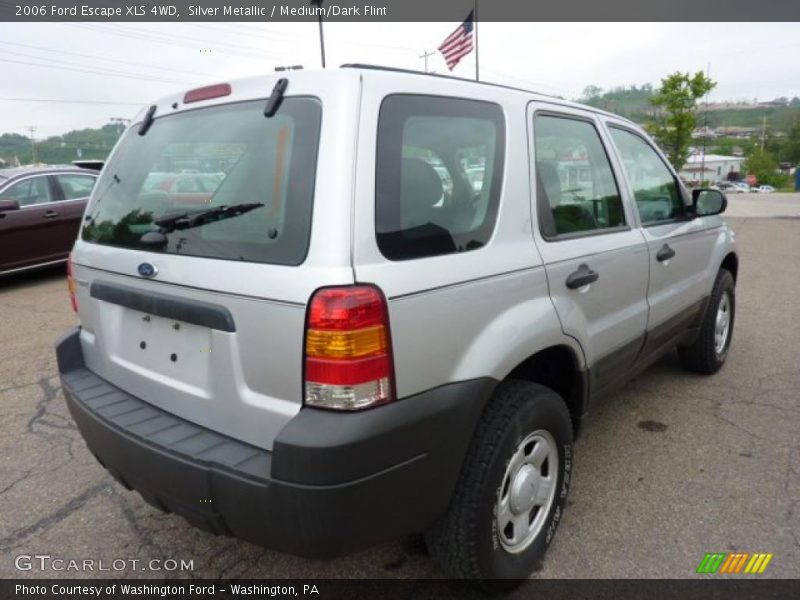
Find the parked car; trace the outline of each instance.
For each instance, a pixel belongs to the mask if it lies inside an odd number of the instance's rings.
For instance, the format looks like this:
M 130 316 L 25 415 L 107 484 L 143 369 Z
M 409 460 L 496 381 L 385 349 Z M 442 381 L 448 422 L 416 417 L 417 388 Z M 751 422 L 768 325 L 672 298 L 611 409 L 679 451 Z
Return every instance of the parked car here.
M 734 194 L 745 193 L 746 191 L 744 188 L 731 182 L 718 182 L 712 187 L 721 191 L 727 194 Z
M 354 66 L 332 71 L 308 71 L 249 79 L 163 98 L 139 114 L 115 148 L 100 178 L 71 258 L 70 291 L 81 325 L 58 341 L 56 351 L 64 396 L 88 448 L 120 483 L 163 510 L 175 512 L 208 531 L 233 535 L 289 553 L 318 558 L 339 556 L 412 533 L 424 532 L 431 553 L 451 577 L 518 580 L 527 577 L 542 558 L 563 518 L 574 462 L 573 441 L 591 405 L 677 346 L 687 370 L 711 375 L 725 364 L 732 338 L 738 261 L 732 231 L 721 216 L 727 200 L 718 190 L 686 190 L 660 150 L 637 124 L 601 110 L 518 89 L 424 74 Z M 191 210 L 143 189 L 150 173 L 163 173 L 179 159 L 221 163 L 231 164 L 208 206 Z M 444 194 L 442 178 L 424 156 L 438 156 L 453 176 L 452 194 Z M 483 168 L 480 191 L 461 170 L 465 156 Z
M 174 204 L 208 204 L 224 178 L 224 173 L 182 173 L 167 176 L 158 183 L 156 189 L 166 192 L 169 201 Z
M 754 187 L 750 190 L 755 193 L 771 193 L 775 192 L 775 188 L 773 186 L 769 185 L 760 185 L 755 187 Z
M 0 275 L 51 265 L 66 261 L 78 233 L 81 218 L 98 173 L 94 171 L 67 166 L 23 167 L 0 170 Z

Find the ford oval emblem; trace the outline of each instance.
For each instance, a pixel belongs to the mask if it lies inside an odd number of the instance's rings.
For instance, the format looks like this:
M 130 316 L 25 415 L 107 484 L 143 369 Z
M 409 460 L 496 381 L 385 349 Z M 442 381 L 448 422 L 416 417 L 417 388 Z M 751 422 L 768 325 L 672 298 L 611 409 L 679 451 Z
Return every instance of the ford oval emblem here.
M 140 276 L 150 278 L 157 276 L 158 271 L 157 267 L 153 264 L 145 262 L 138 265 L 137 270 Z

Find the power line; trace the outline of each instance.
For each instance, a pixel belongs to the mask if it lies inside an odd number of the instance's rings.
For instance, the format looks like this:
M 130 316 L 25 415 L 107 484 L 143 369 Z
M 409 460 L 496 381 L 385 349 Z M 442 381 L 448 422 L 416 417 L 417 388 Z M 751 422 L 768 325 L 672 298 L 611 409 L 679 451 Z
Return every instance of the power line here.
M 102 57 L 98 56 L 56 49 L 47 48 L 12 42 L 0 41 L 0 44 L 21 47 L 41 51 L 76 56 L 106 62 L 111 62 L 119 64 L 124 64 L 153 70 L 170 71 L 186 74 L 190 74 L 208 76 L 210 73 L 204 73 L 189 71 L 185 69 L 178 69 L 155 65 L 151 65 Z M 44 57 L 41 57 L 42 60 L 50 60 Z
M 182 35 L 172 33 L 164 34 L 150 30 L 145 31 L 105 24 L 98 26 L 76 23 L 64 23 L 67 25 L 103 34 L 185 48 L 198 48 L 197 44 L 204 45 L 211 45 L 221 54 L 258 59 L 267 59 L 280 63 L 295 61 L 296 53 L 289 51 L 281 53 L 274 53 L 255 49 L 251 47 Z M 406 53 L 416 52 L 413 48 L 363 42 L 339 41 L 336 45 L 346 45 L 356 47 L 371 47 L 391 51 L 398 51 Z M 265 30 L 266 35 L 259 35 L 252 33 L 234 32 L 255 37 L 264 41 L 269 41 L 269 36 L 287 36 L 285 41 L 297 41 L 297 36 L 284 32 L 276 32 L 272 30 Z M 196 27 L 211 29 L 213 26 L 190 24 Z M 223 27 L 215 25 L 213 31 Z
M 81 63 L 78 63 L 45 57 L 10 51 L 2 50 L 2 54 L 21 57 L 41 61 L 47 61 L 48 65 L 42 66 L 50 66 L 49 63 L 53 63 L 59 65 L 64 65 L 94 71 L 98 74 L 125 76 L 133 78 L 142 78 L 157 81 L 172 83 L 190 84 L 192 82 L 152 77 L 146 74 L 123 71 L 90 65 L 84 67 Z
M 271 29 L 262 29 L 246 28 L 248 32 L 242 31 L 236 28 L 231 23 L 226 23 L 225 26 L 216 24 L 212 25 L 199 24 L 195 23 L 187 23 L 190 25 L 202 29 L 217 30 L 252 37 L 263 40 L 276 37 L 296 42 L 299 36 L 293 33 L 282 31 L 278 31 Z M 374 43 L 362 41 L 337 40 L 335 45 L 344 45 L 360 47 L 368 47 L 380 49 L 407 53 L 416 52 L 416 48 L 409 46 L 404 46 L 392 45 L 381 43 Z M 311 35 L 309 35 L 307 40 L 311 41 Z M 330 31 L 336 31 L 332 27 Z
M 238 35 L 256 38 L 263 41 L 268 37 L 277 37 L 296 41 L 298 36 L 288 32 L 281 32 L 265 29 L 258 32 L 254 29 L 249 29 L 245 31 L 237 28 L 220 25 L 208 25 L 193 23 L 188 24 L 199 29 L 218 31 L 223 31 L 230 34 L 231 33 Z
M 104 25 L 98 28 L 76 23 L 64 23 L 66 25 L 104 34 L 154 42 L 167 45 L 194 48 L 198 48 L 197 44 L 208 45 L 210 39 L 201 39 L 173 34 L 161 34 L 154 32 L 133 31 L 116 26 Z M 214 41 L 215 48 L 219 48 L 221 53 L 260 59 L 268 58 L 273 60 L 284 61 L 289 58 L 289 54 L 278 55 L 252 50 L 248 47 Z
M 35 102 L 55 103 L 76 104 L 101 105 L 116 105 L 139 106 L 143 106 L 146 102 L 140 102 L 136 103 L 132 102 L 104 101 L 83 100 L 73 99 L 56 99 L 13 97 L 0 97 L 0 101 L 12 101 Z
M 204 39 L 172 33 L 165 34 L 155 31 L 140 31 L 122 26 L 114 25 L 112 29 L 124 34 L 143 35 L 161 39 L 165 41 L 170 42 L 175 39 L 207 45 L 209 44 L 209 39 Z M 269 56 L 275 56 L 273 54 L 252 49 L 252 47 L 213 40 L 214 46 L 219 46 L 258 55 Z
M 81 72 L 98 75 L 103 75 L 111 77 L 142 80 L 166 83 L 188 83 L 186 82 L 179 82 L 172 80 L 157 79 L 151 77 L 127 75 L 122 75 L 112 72 L 103 72 L 95 70 L 77 68 L 64 66 L 48 65 L 8 59 L 4 59 L 0 58 L 0 62 L 25 65 L 30 66 L 60 70 Z

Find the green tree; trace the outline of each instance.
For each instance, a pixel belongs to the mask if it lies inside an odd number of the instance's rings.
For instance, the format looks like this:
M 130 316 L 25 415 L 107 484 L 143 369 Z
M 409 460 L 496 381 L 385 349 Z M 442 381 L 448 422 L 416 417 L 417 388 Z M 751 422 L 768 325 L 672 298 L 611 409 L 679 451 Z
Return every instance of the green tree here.
M 598 98 L 602 95 L 603 91 L 600 87 L 592 84 L 585 87 L 583 91 L 582 100 L 586 101 Z
M 796 165 L 800 164 L 800 119 L 798 119 L 788 132 L 779 155 L 779 159 L 786 162 L 790 162 Z
M 751 174 L 755 176 L 758 184 L 765 184 L 779 186 L 783 184 L 785 178 L 778 172 L 778 161 L 771 153 L 765 150 L 758 149 L 751 153 L 747 158 L 743 164 L 743 169 L 748 175 Z
M 697 102 L 717 85 L 702 72 L 693 74 L 676 72 L 661 80 L 661 86 L 650 98 L 650 102 L 654 108 L 654 115 L 648 123 L 647 128 L 655 137 L 667 154 L 675 169 L 680 171 L 689 156 L 689 148 L 692 140 L 691 135 L 697 124 Z

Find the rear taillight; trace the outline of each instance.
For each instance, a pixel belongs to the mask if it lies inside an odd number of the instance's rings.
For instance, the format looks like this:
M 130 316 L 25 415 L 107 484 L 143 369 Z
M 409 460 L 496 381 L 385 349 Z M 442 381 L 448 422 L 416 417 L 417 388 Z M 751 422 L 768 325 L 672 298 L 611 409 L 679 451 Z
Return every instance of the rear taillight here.
M 67 261 L 67 284 L 72 308 L 74 312 L 78 313 L 78 306 L 76 294 L 76 286 L 74 276 L 73 264 L 72 259 L 72 255 L 70 254 Z
M 394 378 L 387 304 L 384 295 L 377 287 L 367 285 L 321 288 L 313 295 L 308 309 L 305 345 L 305 404 L 316 407 L 341 410 L 358 410 L 394 400 Z

